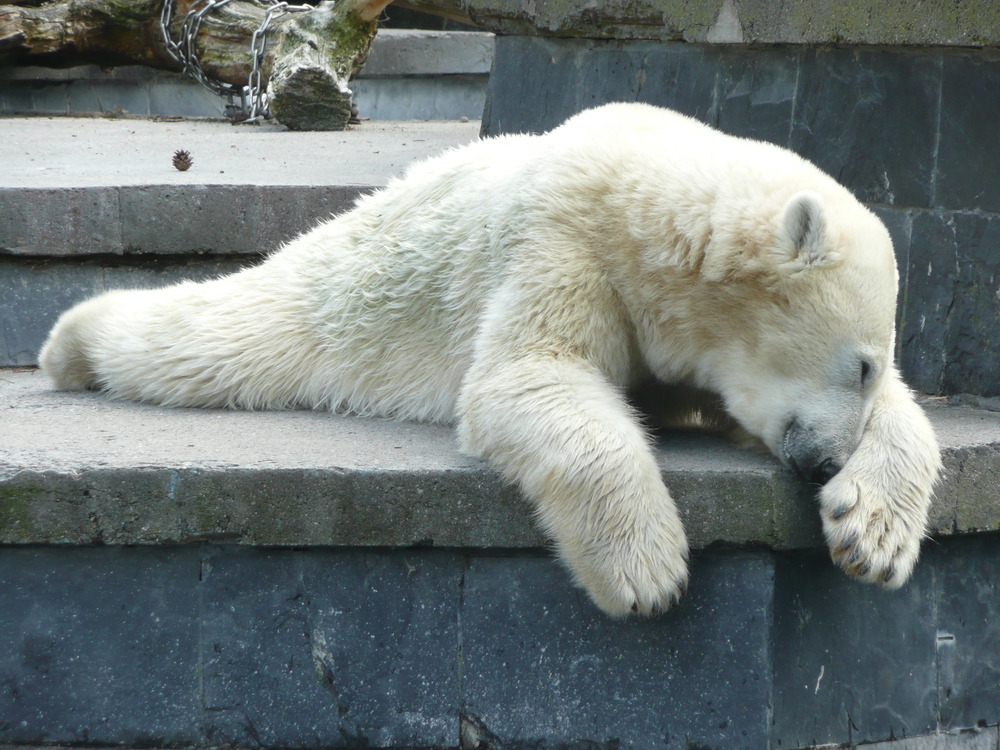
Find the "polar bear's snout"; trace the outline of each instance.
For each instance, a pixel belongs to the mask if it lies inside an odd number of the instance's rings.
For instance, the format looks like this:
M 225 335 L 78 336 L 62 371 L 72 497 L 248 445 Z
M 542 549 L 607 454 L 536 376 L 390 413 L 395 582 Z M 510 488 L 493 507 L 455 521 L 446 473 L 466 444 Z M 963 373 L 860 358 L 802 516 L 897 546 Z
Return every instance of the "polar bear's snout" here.
M 826 451 L 816 431 L 803 426 L 797 419 L 793 419 L 787 427 L 782 444 L 783 457 L 791 468 L 806 481 L 820 485 L 824 485 L 834 477 L 842 469 L 844 461 Z

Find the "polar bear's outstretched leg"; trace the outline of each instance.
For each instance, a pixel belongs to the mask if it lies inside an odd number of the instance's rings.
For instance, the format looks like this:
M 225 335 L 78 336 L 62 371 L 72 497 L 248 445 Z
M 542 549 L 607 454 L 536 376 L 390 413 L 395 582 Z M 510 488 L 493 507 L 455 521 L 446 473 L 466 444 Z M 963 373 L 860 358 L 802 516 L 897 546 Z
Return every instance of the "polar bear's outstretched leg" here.
M 558 356 L 527 356 L 489 368 L 482 366 L 466 382 L 460 400 L 459 434 L 464 451 L 485 458 L 517 483 L 536 507 L 539 522 L 555 542 L 560 557 L 598 606 L 612 615 L 648 614 L 665 609 L 686 590 L 688 546 L 675 504 L 665 488 L 645 434 L 619 392 L 589 363 Z
M 124 292 L 112 292 L 92 299 L 76 306 L 62 315 L 50 334 L 40 353 L 40 366 L 53 380 L 57 388 L 64 390 L 83 390 L 98 386 L 98 376 L 95 371 L 92 353 L 92 340 L 101 335 L 99 322 L 116 307 Z
M 307 389 L 321 350 L 307 314 L 307 298 L 294 283 L 294 273 L 273 262 L 229 276 L 200 283 L 187 282 L 157 289 L 112 291 L 88 300 L 62 314 L 40 353 L 40 365 L 60 389 L 100 388 L 115 397 L 173 406 L 236 406 L 244 408 L 284 408 L 300 405 L 313 406 L 319 399 Z
M 877 396 L 858 447 L 841 470 L 820 492 L 822 526 L 834 560 L 852 577 L 896 588 L 906 582 L 918 558 L 921 540 L 925 536 L 932 493 L 941 468 L 939 451 L 932 427 L 923 411 L 914 401 L 912 395 L 893 370 Z

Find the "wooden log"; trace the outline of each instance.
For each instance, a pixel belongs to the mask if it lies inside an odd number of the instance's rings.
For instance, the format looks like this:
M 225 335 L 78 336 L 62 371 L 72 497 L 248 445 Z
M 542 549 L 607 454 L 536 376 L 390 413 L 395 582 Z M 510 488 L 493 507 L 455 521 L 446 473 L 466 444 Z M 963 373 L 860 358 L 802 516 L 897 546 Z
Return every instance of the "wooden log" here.
M 292 129 L 305 130 L 342 130 L 351 118 L 351 98 L 348 82 L 362 67 L 377 29 L 377 17 L 391 0 L 324 0 L 313 11 L 296 15 L 292 22 L 284 24 L 276 36 L 271 59 L 269 90 L 272 112 L 277 120 Z
M 267 86 L 275 119 L 292 129 L 343 130 L 352 112 L 348 81 L 363 65 L 376 30 L 377 17 L 391 0 L 325 0 L 312 10 L 275 17 L 268 29 L 264 57 L 260 65 L 262 86 Z M 0 63 L 13 60 L 27 63 L 65 65 L 93 62 L 104 64 L 140 64 L 179 71 L 183 66 L 171 56 L 160 29 L 161 0 L 69 0 L 33 5 L 30 0 L 18 0 L 19 4 L 0 5 Z M 265 9 L 257 3 L 234 0 L 206 15 L 194 45 L 201 66 L 208 78 L 238 87 L 246 86 L 251 68 L 251 38 L 264 19 Z M 172 39 L 178 40 L 184 16 L 195 0 L 177 0 L 170 26 Z

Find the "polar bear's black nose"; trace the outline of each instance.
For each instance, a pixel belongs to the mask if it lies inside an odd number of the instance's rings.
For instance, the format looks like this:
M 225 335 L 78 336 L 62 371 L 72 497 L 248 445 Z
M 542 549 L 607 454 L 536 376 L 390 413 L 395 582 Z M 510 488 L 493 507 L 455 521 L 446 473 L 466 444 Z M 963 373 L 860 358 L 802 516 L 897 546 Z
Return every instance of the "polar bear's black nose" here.
M 822 461 L 813 471 L 809 479 L 812 482 L 822 485 L 824 485 L 838 473 L 842 467 L 832 459 L 828 458 Z
M 815 429 L 803 427 L 797 419 L 793 419 L 787 427 L 782 445 L 783 455 L 789 465 L 800 477 L 813 484 L 824 485 L 840 471 L 842 464 L 835 458 L 831 456 L 831 451 L 818 439 Z

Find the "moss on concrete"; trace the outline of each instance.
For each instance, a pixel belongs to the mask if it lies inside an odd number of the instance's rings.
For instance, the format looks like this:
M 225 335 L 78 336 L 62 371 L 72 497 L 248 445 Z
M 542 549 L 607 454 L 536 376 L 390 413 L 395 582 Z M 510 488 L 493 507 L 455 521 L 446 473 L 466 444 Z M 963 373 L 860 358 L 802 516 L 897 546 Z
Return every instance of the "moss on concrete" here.
M 0 486 L 0 538 L 5 543 L 29 543 L 38 541 L 39 534 L 35 527 L 32 510 L 40 495 L 44 494 L 43 490 L 36 487 L 5 484 Z
M 782 43 L 888 45 L 1000 46 L 1000 18 L 994 0 L 971 0 L 961 3 L 888 4 L 874 0 L 846 0 L 834 3 L 823 0 L 803 0 L 793 3 L 780 3 L 775 0 L 612 0 L 596 4 L 581 0 L 476 0 L 468 4 L 470 14 L 483 28 L 500 33 L 568 37 L 705 41 L 725 8 L 725 18 L 738 20 L 744 43 Z

